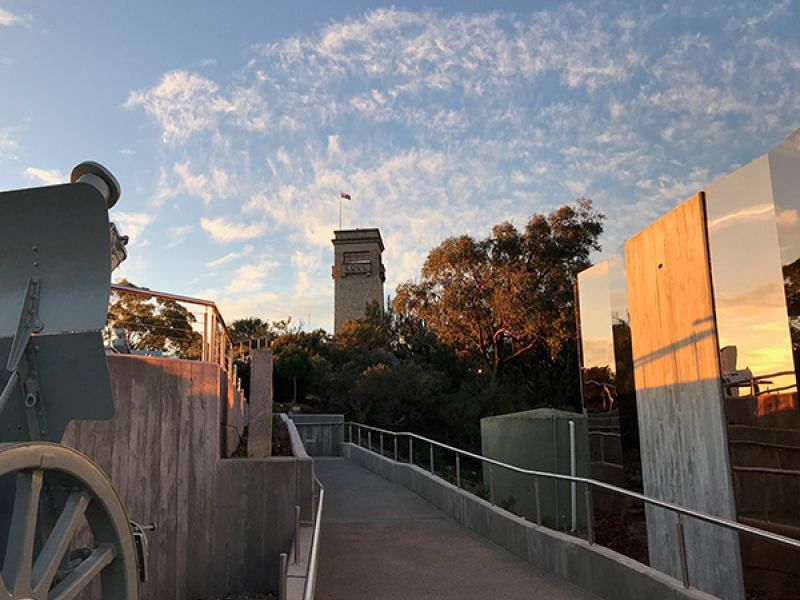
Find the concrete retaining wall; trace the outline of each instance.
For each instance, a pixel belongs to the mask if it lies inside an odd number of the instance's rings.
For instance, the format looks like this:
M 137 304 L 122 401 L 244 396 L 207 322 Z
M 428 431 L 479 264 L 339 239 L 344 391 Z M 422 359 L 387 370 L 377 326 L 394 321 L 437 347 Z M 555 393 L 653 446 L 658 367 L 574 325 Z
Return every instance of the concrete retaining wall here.
M 335 414 L 290 414 L 289 416 L 296 426 L 307 452 L 312 456 L 337 456 L 340 442 L 344 441 L 344 416 Z
M 389 480 L 409 488 L 466 527 L 491 540 L 544 572 L 557 576 L 608 600 L 630 599 L 667 600 L 689 599 L 696 600 L 712 600 L 714 597 L 694 589 L 684 589 L 679 581 L 651 568 L 610 550 L 554 530 L 538 526 L 462 490 L 418 467 L 388 459 L 350 443 L 341 443 L 340 454 Z
M 110 421 L 72 421 L 62 442 L 88 455 L 109 475 L 131 518 L 143 524 L 156 523 L 157 530 L 148 534 L 150 549 L 150 581 L 142 587 L 142 600 L 196 600 L 235 591 L 263 592 L 277 590 L 280 552 L 288 552 L 294 533 L 295 505 L 302 505 L 304 514 L 310 514 L 313 467 L 309 456 L 260 459 L 223 459 L 225 433 L 238 429 L 239 405 L 219 393 L 229 389 L 219 368 L 212 363 L 116 355 L 108 357 L 116 413 Z

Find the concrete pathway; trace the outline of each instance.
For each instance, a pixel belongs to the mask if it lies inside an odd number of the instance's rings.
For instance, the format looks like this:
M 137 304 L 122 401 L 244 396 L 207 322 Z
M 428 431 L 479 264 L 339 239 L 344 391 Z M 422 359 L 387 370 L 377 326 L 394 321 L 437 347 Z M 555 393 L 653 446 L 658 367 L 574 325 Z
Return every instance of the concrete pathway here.
M 345 459 L 337 458 L 317 458 L 314 469 L 325 487 L 325 503 L 320 545 L 317 600 L 484 600 L 589 599 L 595 597 L 565 582 L 535 571 L 525 562 L 493 543 L 463 527 L 410 490 L 382 478 Z

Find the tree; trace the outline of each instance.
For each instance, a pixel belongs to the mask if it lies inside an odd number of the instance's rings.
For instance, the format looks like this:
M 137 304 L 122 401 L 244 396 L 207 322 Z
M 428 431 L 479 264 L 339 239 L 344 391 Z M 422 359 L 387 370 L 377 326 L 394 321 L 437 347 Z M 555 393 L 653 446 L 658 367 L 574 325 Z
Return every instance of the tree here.
M 310 371 L 312 367 L 311 357 L 307 351 L 300 345 L 293 345 L 288 347 L 276 355 L 275 365 L 277 373 L 282 377 L 287 378 L 291 378 L 293 382 L 293 396 L 292 403 L 296 405 L 297 401 L 297 378 L 306 376 Z
M 341 349 L 362 349 L 366 350 L 381 347 L 385 347 L 389 344 L 391 324 L 391 318 L 376 301 L 366 305 L 365 315 L 361 318 L 346 321 L 335 334 L 334 341 Z
M 202 335 L 193 328 L 196 318 L 189 309 L 172 299 L 152 298 L 142 294 L 122 292 L 114 290 L 111 296 L 108 318 L 108 322 L 111 327 L 125 329 L 131 349 L 157 351 L 193 359 L 200 358 L 202 351 Z M 124 279 L 120 284 L 143 290 L 148 288 L 140 288 Z
M 441 341 L 453 347 L 460 356 L 470 357 L 488 370 L 492 386 L 500 381 L 509 367 L 539 349 L 554 359 L 575 337 L 573 287 L 577 273 L 590 265 L 590 252 L 600 249 L 598 239 L 603 230 L 603 215 L 593 209 L 590 200 L 580 199 L 573 204 L 563 206 L 547 215 L 534 214 L 522 232 L 509 222 L 496 225 L 489 237 L 478 241 L 467 235 L 447 239 L 430 252 L 423 267 L 420 282 L 400 285 L 393 304 L 395 311 L 407 320 L 416 321 L 434 332 Z
M 266 338 L 271 339 L 276 335 L 271 325 L 259 318 L 255 317 L 246 317 L 234 321 L 229 325 L 229 330 L 234 342 L 249 341 L 247 340 Z

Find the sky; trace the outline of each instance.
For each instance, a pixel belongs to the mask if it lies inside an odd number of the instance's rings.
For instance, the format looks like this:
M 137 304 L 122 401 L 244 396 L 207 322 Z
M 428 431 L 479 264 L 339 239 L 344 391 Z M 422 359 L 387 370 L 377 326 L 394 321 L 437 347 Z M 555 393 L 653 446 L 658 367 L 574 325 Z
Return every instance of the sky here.
M 123 193 L 111 216 L 131 239 L 128 259 L 116 274 L 148 288 L 215 300 L 227 321 L 250 315 L 273 320 L 289 317 L 307 327 L 331 329 L 333 320 L 332 231 L 338 228 L 340 191 L 352 194 L 343 204 L 343 227 L 380 227 L 385 243 L 386 291 L 418 275 L 428 251 L 445 238 L 466 233 L 483 238 L 504 219 L 523 227 L 530 216 L 586 196 L 608 216 L 603 244 L 608 251 L 708 183 L 770 149 L 800 125 L 800 1 L 718 2 L 395 2 L 208 2 L 0 0 L 0 190 L 66 182 L 73 166 L 87 158 L 105 164 L 122 183 Z

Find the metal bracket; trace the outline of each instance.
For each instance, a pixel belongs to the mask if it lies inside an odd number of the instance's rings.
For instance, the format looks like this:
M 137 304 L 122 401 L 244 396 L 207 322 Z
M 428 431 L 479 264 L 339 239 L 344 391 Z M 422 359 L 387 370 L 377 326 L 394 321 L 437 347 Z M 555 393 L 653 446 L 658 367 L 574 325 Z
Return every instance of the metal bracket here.
M 7 403 L 20 381 L 24 380 L 25 391 L 33 398 L 32 406 L 38 402 L 38 383 L 35 372 L 31 372 L 23 362 L 31 338 L 33 334 L 43 329 L 43 325 L 39 319 L 38 311 L 40 294 L 40 280 L 36 278 L 29 278 L 25 296 L 20 314 L 19 323 L 10 348 L 6 368 L 11 374 L 0 396 L 0 416 L 4 410 Z M 26 407 L 29 402 L 26 398 Z
M 150 525 L 144 526 L 134 521 L 130 521 L 130 524 L 135 545 L 137 570 L 138 570 L 139 578 L 142 583 L 148 582 L 148 568 L 149 548 L 146 531 L 156 531 L 156 523 L 151 523 Z
M 39 320 L 38 312 L 41 281 L 36 278 L 30 278 L 28 283 L 18 325 L 9 354 L 6 369 L 10 372 L 16 372 L 32 334 L 41 331 L 45 325 Z

